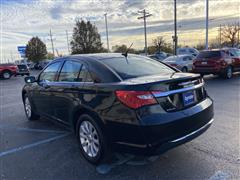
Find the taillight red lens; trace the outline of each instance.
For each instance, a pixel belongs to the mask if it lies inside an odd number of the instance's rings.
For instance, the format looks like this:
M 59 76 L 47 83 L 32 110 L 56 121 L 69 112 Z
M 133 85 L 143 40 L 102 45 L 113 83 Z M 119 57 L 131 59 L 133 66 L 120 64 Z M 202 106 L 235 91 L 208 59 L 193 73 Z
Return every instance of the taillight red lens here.
M 135 109 L 142 107 L 142 106 L 156 104 L 157 102 L 155 98 L 153 96 L 150 91 L 130 91 L 118 90 L 117 92 L 116 90 L 116 95 L 119 100 L 124 104 L 129 107 Z

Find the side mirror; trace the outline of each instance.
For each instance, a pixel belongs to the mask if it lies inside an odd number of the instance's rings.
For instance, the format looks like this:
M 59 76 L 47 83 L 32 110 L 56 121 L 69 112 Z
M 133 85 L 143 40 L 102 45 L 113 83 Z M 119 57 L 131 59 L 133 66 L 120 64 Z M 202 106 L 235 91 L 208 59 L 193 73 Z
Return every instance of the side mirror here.
M 25 77 L 24 79 L 26 83 L 32 83 L 36 82 L 36 78 L 33 76 L 27 76 L 29 77 Z

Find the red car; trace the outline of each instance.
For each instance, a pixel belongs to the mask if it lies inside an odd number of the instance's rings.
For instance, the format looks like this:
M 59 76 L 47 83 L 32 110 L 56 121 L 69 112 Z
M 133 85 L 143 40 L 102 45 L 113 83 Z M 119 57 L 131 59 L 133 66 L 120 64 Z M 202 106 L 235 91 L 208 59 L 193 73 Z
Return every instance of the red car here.
M 5 78 L 3 79 L 7 79 L 11 78 L 12 75 L 16 75 L 18 67 L 16 65 L 12 64 L 0 64 L 0 77 Z
M 193 63 L 193 72 L 198 73 L 200 73 L 202 76 L 206 74 L 217 74 L 229 79 L 232 77 L 233 72 L 238 71 L 240 71 L 240 53 L 238 49 L 230 48 L 226 49 L 224 49 L 208 50 L 200 52 L 198 56 L 196 58 Z

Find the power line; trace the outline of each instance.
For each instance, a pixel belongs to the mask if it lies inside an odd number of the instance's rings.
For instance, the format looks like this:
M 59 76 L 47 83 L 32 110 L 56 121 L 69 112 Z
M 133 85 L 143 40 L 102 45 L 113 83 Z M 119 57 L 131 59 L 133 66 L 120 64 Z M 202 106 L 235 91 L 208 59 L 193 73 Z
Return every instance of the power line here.
M 146 24 L 146 18 L 151 16 L 153 15 L 147 12 L 146 11 L 144 8 L 142 11 L 138 11 L 138 13 L 140 13 L 144 15 L 137 18 L 139 19 L 143 19 L 144 21 L 144 29 L 145 43 L 145 55 L 147 55 L 147 39 Z

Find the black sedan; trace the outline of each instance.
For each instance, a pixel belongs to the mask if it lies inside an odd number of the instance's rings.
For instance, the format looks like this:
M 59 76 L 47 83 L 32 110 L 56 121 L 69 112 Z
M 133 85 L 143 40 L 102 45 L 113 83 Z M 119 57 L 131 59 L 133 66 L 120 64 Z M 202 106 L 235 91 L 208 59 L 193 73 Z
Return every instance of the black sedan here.
M 89 161 L 96 164 L 108 157 L 110 150 L 116 147 L 122 147 L 127 150 L 136 150 L 145 154 L 157 154 L 184 143 L 191 140 L 201 134 L 210 127 L 213 121 L 213 102 L 208 96 L 204 87 L 204 81 L 198 74 L 183 73 L 165 64 L 146 57 L 131 54 L 127 55 L 115 54 L 102 54 L 77 55 L 56 59 L 46 66 L 40 73 L 37 78 L 31 76 L 25 78 L 26 84 L 22 91 L 22 96 L 26 114 L 29 120 L 35 120 L 42 116 L 58 121 L 63 123 L 75 131 L 80 145 L 80 149 L 84 157 Z

